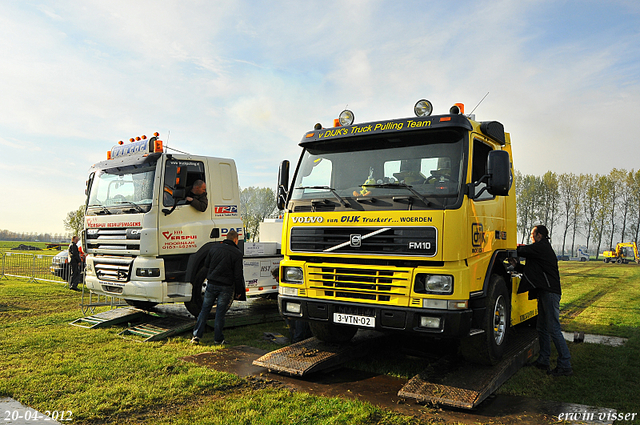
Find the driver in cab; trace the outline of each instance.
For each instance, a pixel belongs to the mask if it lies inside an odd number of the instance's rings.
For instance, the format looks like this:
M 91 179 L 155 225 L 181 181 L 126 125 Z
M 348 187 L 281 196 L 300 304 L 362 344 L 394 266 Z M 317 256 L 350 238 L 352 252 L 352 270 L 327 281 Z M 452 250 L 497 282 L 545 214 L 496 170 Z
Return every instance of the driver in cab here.
M 186 202 L 199 211 L 203 212 L 207 209 L 208 205 L 208 200 L 206 190 L 206 185 L 204 181 L 200 180 L 196 180 L 193 185 L 189 188 L 187 188 Z

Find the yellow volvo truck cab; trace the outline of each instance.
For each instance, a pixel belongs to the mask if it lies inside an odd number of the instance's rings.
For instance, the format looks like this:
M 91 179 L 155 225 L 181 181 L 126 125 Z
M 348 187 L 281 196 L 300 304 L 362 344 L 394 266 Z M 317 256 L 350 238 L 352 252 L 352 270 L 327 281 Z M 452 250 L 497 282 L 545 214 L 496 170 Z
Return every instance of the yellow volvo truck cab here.
M 509 273 L 506 260 L 516 254 L 516 207 L 510 137 L 498 121 L 476 122 L 474 116 L 465 116 L 462 104 L 455 104 L 446 115 L 431 115 L 431 103 L 422 99 L 414 107 L 416 117 L 355 124 L 353 111 L 343 111 L 333 128 L 323 128 L 319 123 L 301 139 L 302 152 L 289 186 L 289 161 L 281 162 L 278 180 L 278 205 L 285 210 L 280 271 L 279 307 L 285 317 L 309 321 L 314 336 L 329 343 L 349 341 L 359 328 L 415 333 L 437 337 L 460 339 L 466 358 L 491 365 L 501 358 L 512 326 L 536 316 L 537 309 L 526 293 L 518 294 L 519 278 Z

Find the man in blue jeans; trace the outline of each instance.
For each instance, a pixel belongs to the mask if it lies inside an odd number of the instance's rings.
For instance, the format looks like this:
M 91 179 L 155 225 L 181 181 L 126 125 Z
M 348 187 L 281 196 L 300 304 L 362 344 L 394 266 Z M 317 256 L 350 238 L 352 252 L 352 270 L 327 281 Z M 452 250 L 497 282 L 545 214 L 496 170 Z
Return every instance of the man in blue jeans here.
M 222 243 L 216 244 L 210 249 L 204 264 L 208 269 L 207 282 L 202 308 L 197 320 L 196 326 L 193 332 L 192 344 L 198 344 L 204 333 L 208 317 L 215 302 L 216 304 L 216 312 L 214 326 L 214 344 L 219 345 L 225 344 L 223 332 L 225 316 L 234 299 L 246 301 L 245 285 L 243 273 L 243 255 L 238 246 L 238 233 L 234 230 L 230 230 Z
M 526 285 L 531 288 L 529 292 L 536 294 L 538 301 L 538 312 L 537 327 L 540 349 L 539 357 L 532 365 L 540 369 L 547 370 L 548 374 L 555 376 L 569 376 L 573 374 L 569 349 L 562 334 L 559 318 L 559 305 L 561 297 L 560 279 L 556 255 L 549 241 L 548 229 L 542 225 L 538 225 L 531 230 L 531 245 L 517 247 L 517 257 L 523 257 L 527 260 L 524 265 L 519 264 L 512 257 L 509 261 L 517 270 L 523 274 L 521 285 Z M 552 370 L 550 368 L 550 359 L 551 349 L 550 340 L 552 340 L 558 353 L 557 367 Z

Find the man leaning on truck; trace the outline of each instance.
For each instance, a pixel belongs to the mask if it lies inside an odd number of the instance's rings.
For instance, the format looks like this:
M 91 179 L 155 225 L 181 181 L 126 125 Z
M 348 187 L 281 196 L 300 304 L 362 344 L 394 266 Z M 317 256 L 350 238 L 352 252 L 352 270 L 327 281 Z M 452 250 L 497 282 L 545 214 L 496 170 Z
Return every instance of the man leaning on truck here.
M 186 199 L 187 203 L 189 204 L 197 210 L 203 212 L 207 209 L 208 203 L 207 195 L 206 190 L 206 185 L 204 181 L 200 180 L 196 180 L 191 188 L 188 189 Z
M 517 247 L 517 257 L 523 257 L 527 260 L 524 265 L 518 264 L 514 258 L 510 258 L 509 262 L 514 265 L 517 271 L 523 274 L 521 285 L 528 285 L 530 292 L 535 292 L 538 302 L 538 314 L 537 329 L 539 338 L 540 350 L 538 359 L 531 364 L 540 369 L 546 369 L 548 374 L 555 376 L 569 376 L 573 374 L 568 347 L 562 333 L 559 318 L 559 305 L 561 297 L 560 278 L 556 255 L 549 241 L 548 229 L 541 224 L 532 229 L 530 237 L 533 244 Z M 558 352 L 557 366 L 554 370 L 549 369 L 551 349 L 550 340 L 552 340 Z
M 245 301 L 246 297 L 245 285 L 243 273 L 243 255 L 237 245 L 238 241 L 238 233 L 234 230 L 230 230 L 227 235 L 226 240 L 213 246 L 209 252 L 204 264 L 208 268 L 207 279 L 207 284 L 202 307 L 193 334 L 192 343 L 197 345 L 204 334 L 206 323 L 214 302 L 216 302 L 216 310 L 214 326 L 214 345 L 221 345 L 225 343 L 223 333 L 225 316 L 234 299 Z

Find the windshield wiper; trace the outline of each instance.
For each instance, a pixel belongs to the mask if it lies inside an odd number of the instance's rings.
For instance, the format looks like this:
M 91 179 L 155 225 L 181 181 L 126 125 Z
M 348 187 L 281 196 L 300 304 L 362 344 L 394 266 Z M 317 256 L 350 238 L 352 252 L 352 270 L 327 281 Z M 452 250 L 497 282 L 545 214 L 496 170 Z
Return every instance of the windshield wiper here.
M 108 214 L 112 214 L 110 210 L 103 205 L 101 204 L 91 204 L 93 205 L 88 205 L 88 207 L 97 207 L 102 208 L 102 210 Z
M 335 189 L 328 186 L 301 186 L 294 188 L 297 189 L 322 189 L 331 191 L 332 194 L 338 199 L 340 203 L 343 207 L 347 207 L 349 206 L 343 198 L 339 196 Z
M 120 205 L 125 204 L 133 206 L 139 212 L 144 212 L 144 210 L 137 204 L 133 202 L 129 201 L 122 201 L 117 204 L 118 205 Z
M 411 186 L 404 183 L 386 183 L 382 184 L 367 184 L 362 186 L 364 187 L 387 188 L 401 188 L 409 190 L 410 192 L 421 200 L 422 200 L 425 205 L 428 206 L 430 205 L 430 201 L 429 201 L 418 192 Z

